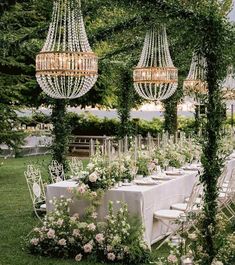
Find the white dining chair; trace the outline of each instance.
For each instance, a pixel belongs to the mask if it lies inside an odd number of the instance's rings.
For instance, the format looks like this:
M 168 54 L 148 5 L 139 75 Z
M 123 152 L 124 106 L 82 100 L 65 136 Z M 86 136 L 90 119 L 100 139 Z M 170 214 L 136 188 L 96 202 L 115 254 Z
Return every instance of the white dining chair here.
M 52 160 L 51 164 L 48 166 L 50 175 L 52 182 L 53 183 L 55 183 L 65 180 L 65 178 L 64 169 L 62 164 L 58 163 L 58 161 L 54 160 Z
M 83 170 L 83 162 L 79 159 L 76 157 L 72 157 L 71 161 L 69 161 L 69 165 L 72 176 L 73 177 L 78 177 L 79 175 Z
M 35 213 L 39 220 L 42 220 L 40 216 L 40 213 L 45 213 L 46 211 L 45 196 L 45 192 L 43 183 L 40 170 L 34 166 L 33 165 L 29 165 L 28 164 L 27 169 L 24 173 L 29 191 L 33 206 L 33 209 Z
M 166 233 L 166 237 L 165 238 L 157 248 L 158 249 L 175 234 L 176 234 L 180 227 L 178 223 L 187 222 L 187 226 L 185 228 L 189 229 L 193 224 L 188 218 L 191 213 L 193 212 L 197 212 L 195 208 L 195 201 L 201 189 L 201 185 L 199 185 L 198 180 L 194 185 L 188 202 L 184 207 L 180 204 L 175 204 L 175 209 L 166 209 L 158 210 L 154 212 L 154 219 L 159 221 L 168 229 Z
M 231 174 L 227 179 L 225 178 L 224 177 L 224 181 L 219 183 L 220 186 L 218 187 L 219 191 L 218 202 L 220 212 L 225 216 L 227 220 L 232 220 L 235 215 L 235 211 L 232 206 L 235 200 L 234 198 L 235 194 L 235 169 L 234 167 Z
M 170 208 L 174 210 L 178 210 L 186 212 L 192 211 L 190 212 L 197 212 L 201 210 L 203 205 L 203 188 L 201 184 L 197 181 L 194 185 L 191 193 L 189 197 L 182 203 L 178 203 L 172 204 Z

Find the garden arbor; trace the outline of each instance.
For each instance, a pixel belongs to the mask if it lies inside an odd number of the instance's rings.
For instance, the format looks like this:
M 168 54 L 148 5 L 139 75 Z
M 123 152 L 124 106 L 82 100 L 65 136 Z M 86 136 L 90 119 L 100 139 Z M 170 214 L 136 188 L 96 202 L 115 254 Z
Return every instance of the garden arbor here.
M 217 210 L 216 197 L 217 199 L 217 190 L 216 185 L 220 172 L 223 161 L 219 158 L 219 151 L 220 131 L 222 123 L 223 109 L 219 88 L 219 80 L 223 79 L 226 68 L 226 63 L 224 51 L 226 47 L 226 40 L 228 33 L 229 25 L 224 18 L 224 14 L 222 4 L 228 4 L 232 1 L 200 0 L 201 1 L 184 0 L 128 0 L 116 0 L 110 1 L 106 0 L 101 3 L 108 6 L 120 7 L 121 12 L 121 21 L 117 19 L 111 24 L 103 30 L 99 28 L 94 31 L 90 30 L 90 38 L 92 45 L 96 44 L 98 50 L 100 50 L 98 55 L 106 59 L 115 57 L 115 59 L 126 58 L 130 52 L 133 60 L 136 49 L 142 47 L 142 40 L 132 38 L 140 32 L 136 25 L 143 27 L 155 21 L 157 16 L 162 16 L 167 24 L 172 24 L 172 18 L 178 24 L 183 23 L 187 29 L 188 35 L 194 36 L 192 44 L 195 48 L 201 51 L 206 59 L 208 68 L 206 79 L 208 84 L 207 112 L 206 114 L 207 118 L 204 137 L 204 144 L 202 161 L 204 168 L 204 173 L 201 180 L 204 184 L 205 190 L 205 204 L 204 211 L 205 215 L 203 225 L 202 233 L 205 235 L 203 247 L 206 255 L 203 258 L 202 264 L 210 264 L 217 250 L 213 236 L 216 232 L 216 221 L 215 217 Z M 38 47 L 32 43 L 28 52 L 25 48 L 28 45 L 18 45 L 22 43 L 21 36 L 17 39 L 17 34 L 12 34 L 18 41 L 12 41 L 13 45 L 10 44 L 6 45 L 4 38 L 6 36 L 2 30 L 0 50 L 4 49 L 4 56 L 0 58 L 1 70 L 12 72 L 19 78 L 25 78 L 28 83 L 24 82 L 23 90 L 29 86 L 31 95 L 32 93 L 33 81 L 30 79 L 34 70 L 28 67 L 32 64 L 31 51 Z M 43 31 L 41 26 L 32 24 L 33 17 L 27 20 L 28 12 L 23 21 L 20 19 L 21 24 L 25 21 L 31 28 L 21 27 L 21 32 L 26 28 L 24 40 L 31 39 Z M 175 123 L 175 111 L 170 111 L 177 108 L 177 99 L 174 98 L 167 101 L 167 120 Z M 100 1 L 93 0 L 87 10 L 91 18 L 95 14 L 98 18 L 101 13 L 95 11 L 100 9 Z M 110 35 L 116 33 L 117 42 L 114 50 L 109 50 L 111 40 Z M 124 19 L 122 15 L 123 9 L 130 10 L 128 19 Z M 138 9 L 139 15 L 131 17 L 131 9 Z M 16 61 L 22 58 L 21 54 L 28 59 L 27 64 Z M 9 22 L 10 16 L 8 21 L 5 16 L 7 30 L 12 29 Z M 22 11 L 17 11 L 22 4 L 18 4 L 18 8 L 15 12 L 19 12 L 18 16 L 22 18 Z M 49 2 L 44 0 L 34 2 L 38 5 Z M 133 31 L 133 35 L 123 34 L 123 28 L 128 32 Z M 8 72 L 4 78 L 15 80 Z M 174 61 L 175 65 L 181 67 L 181 61 L 176 62 Z M 119 48 L 120 42 L 125 42 L 125 45 Z M 180 46 L 178 52 L 182 53 L 184 52 Z M 30 103 L 29 96 L 24 98 Z M 16 56 L 11 53 L 12 49 L 14 51 Z M 13 16 L 14 22 L 17 16 Z M 16 66 L 13 72 L 12 66 Z M 34 29 L 33 34 L 30 28 Z M 17 88 L 13 83 L 12 87 Z M 20 70 L 21 75 L 17 74 Z M 106 47 L 108 51 L 104 52 Z M 27 34 L 31 31 L 31 35 Z M 183 38 L 183 42 L 187 41 Z M 104 43 L 103 47 L 100 43 Z M 35 15 L 40 12 L 35 12 Z
M 202 162 L 204 169 L 201 179 L 204 186 L 205 197 L 204 206 L 204 215 L 201 229 L 203 249 L 203 254 L 201 264 L 207 265 L 211 263 L 218 250 L 214 238 L 217 230 L 216 225 L 217 203 L 218 192 L 217 187 L 217 181 L 221 173 L 221 168 L 224 161 L 220 158 L 219 149 L 219 142 L 220 142 L 224 108 L 221 97 L 219 84 L 225 75 L 226 65 L 226 54 L 227 36 L 229 32 L 229 23 L 226 21 L 222 4 L 228 1 L 223 2 L 214 0 L 208 1 L 204 1 L 194 4 L 194 1 L 170 1 L 164 1 L 160 0 L 152 1 L 128 1 L 124 1 L 117 1 L 117 3 L 131 8 L 136 7 L 146 8 L 148 10 L 158 10 L 158 13 L 164 15 L 169 19 L 176 19 L 187 24 L 188 31 L 192 34 L 196 34 L 193 45 L 193 48 L 199 51 L 205 58 L 207 64 L 206 83 L 207 81 L 208 95 L 206 101 L 206 122 L 203 137 L 203 151 Z M 144 25 L 144 17 L 140 17 Z M 151 14 L 148 22 L 151 23 Z M 175 118 L 173 115 L 172 122 Z
M 201 264 L 206 265 L 210 264 L 218 251 L 214 237 L 217 230 L 216 225 L 217 203 L 218 192 L 217 187 L 217 180 L 221 173 L 221 169 L 223 162 L 220 157 L 219 150 L 224 109 L 221 96 L 219 82 L 224 78 L 226 67 L 226 39 L 229 33 L 229 24 L 225 17 L 220 1 L 210 0 L 212 1 L 200 1 L 200 3 L 194 4 L 193 1 L 158 1 L 137 1 L 143 6 L 151 6 L 155 9 L 159 9 L 169 17 L 176 17 L 183 21 L 187 21 L 189 29 L 191 30 L 192 34 L 196 33 L 198 37 L 194 47 L 202 53 L 206 60 L 207 64 L 207 70 L 206 79 L 208 86 L 208 96 L 206 102 L 206 119 L 205 132 L 203 136 L 203 151 L 202 162 L 204 171 L 201 177 L 201 181 L 204 186 L 205 197 L 204 206 L 204 214 L 201 232 L 203 240 L 203 254 Z

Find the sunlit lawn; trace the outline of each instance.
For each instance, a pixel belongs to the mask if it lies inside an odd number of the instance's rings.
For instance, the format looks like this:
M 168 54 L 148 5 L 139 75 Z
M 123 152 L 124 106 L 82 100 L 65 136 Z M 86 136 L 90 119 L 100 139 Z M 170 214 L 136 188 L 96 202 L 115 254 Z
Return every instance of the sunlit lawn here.
M 31 201 L 24 176 L 24 172 L 26 168 L 26 165 L 33 162 L 39 164 L 42 171 L 42 175 L 44 180 L 48 179 L 47 167 L 50 161 L 50 156 L 39 156 L 37 157 L 31 157 L 12 159 L 7 159 L 5 160 L 0 158 L 0 163 L 3 162 L 3 164 L 0 168 L 0 199 L 1 203 L 0 206 L 0 265 L 50 265 L 55 264 L 59 265 L 76 264 L 76 263 L 73 259 L 69 260 L 61 260 L 35 256 L 27 253 L 27 250 L 23 249 L 24 245 L 24 238 L 38 222 L 38 219 L 33 215 Z M 86 265 L 95 264 L 83 261 L 78 264 Z

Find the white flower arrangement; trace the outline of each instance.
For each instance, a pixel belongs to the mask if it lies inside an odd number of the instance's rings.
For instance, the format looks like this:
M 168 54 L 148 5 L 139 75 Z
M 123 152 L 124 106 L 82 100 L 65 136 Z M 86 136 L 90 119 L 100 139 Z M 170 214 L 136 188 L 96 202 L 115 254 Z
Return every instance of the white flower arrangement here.
M 178 168 L 182 167 L 185 163 L 190 163 L 194 160 L 198 161 L 200 159 L 201 149 L 200 145 L 198 145 L 195 141 L 191 139 L 190 141 L 186 139 L 185 140 L 181 140 L 181 144 L 176 144 L 172 141 L 174 140 L 170 140 L 161 148 L 156 148 L 154 151 L 154 158 L 158 161 L 159 165 L 163 167 L 166 166 L 170 166 Z
M 58 201 L 54 201 L 56 211 L 49 213 L 45 218 L 43 227 L 36 227 L 29 236 L 29 249 L 31 253 L 50 256 L 66 258 L 74 257 L 75 261 L 79 262 L 89 256 L 96 257 L 97 261 L 106 262 L 104 261 L 117 262 L 125 260 L 125 264 L 149 264 L 150 252 L 142 238 L 143 230 L 139 224 L 131 225 L 129 219 L 127 206 L 123 203 L 119 204 L 121 209 L 114 215 L 112 204 L 110 204 L 109 215 L 105 225 L 100 225 L 97 221 L 90 222 L 88 219 L 87 222 L 82 222 L 78 214 L 70 216 L 68 210 L 69 202 L 64 198 L 62 198 Z

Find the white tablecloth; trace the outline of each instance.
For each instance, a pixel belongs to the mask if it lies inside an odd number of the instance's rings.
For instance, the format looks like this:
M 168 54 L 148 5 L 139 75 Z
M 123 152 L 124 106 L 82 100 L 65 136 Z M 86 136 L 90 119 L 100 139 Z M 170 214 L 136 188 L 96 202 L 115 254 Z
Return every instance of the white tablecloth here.
M 232 172 L 232 171 L 235 167 L 235 153 L 234 153 L 230 156 L 232 156 L 232 159 L 226 162 L 225 166 L 227 167 L 227 174 L 226 179 L 229 180 L 231 176 Z
M 114 202 L 119 201 L 127 202 L 129 211 L 131 214 L 136 215 L 141 219 L 145 229 L 145 233 L 144 235 L 146 242 L 150 245 L 162 236 L 165 232 L 165 227 L 162 226 L 160 222 L 154 221 L 153 216 L 154 211 L 161 209 L 168 209 L 174 203 L 183 202 L 185 197 L 189 196 L 196 178 L 197 172 L 193 171 L 186 171 L 184 175 L 178 176 L 174 179 L 162 182 L 161 184 L 148 186 L 136 185 L 119 187 L 118 189 L 112 189 L 107 191 L 105 195 L 101 206 L 98 211 L 99 217 L 101 219 L 107 215 L 107 205 L 110 200 Z M 72 188 L 77 186 L 76 182 L 70 181 L 65 181 L 53 184 L 47 186 L 47 207 L 48 211 L 53 210 L 53 206 L 48 202 L 54 197 L 59 197 L 62 195 L 68 199 L 72 196 L 68 189 L 68 188 Z M 86 206 L 86 202 L 82 201 L 75 201 L 71 207 L 71 214 L 78 212 L 78 213 L 82 214 L 85 206 Z

